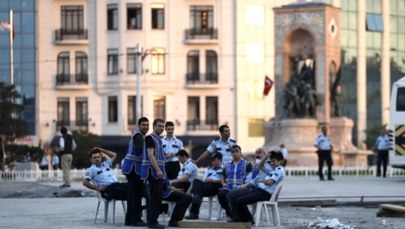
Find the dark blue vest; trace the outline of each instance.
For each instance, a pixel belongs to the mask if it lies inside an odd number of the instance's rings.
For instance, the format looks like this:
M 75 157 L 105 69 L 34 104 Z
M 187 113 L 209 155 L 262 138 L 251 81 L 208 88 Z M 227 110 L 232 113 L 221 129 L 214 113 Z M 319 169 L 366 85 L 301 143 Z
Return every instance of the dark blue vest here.
M 143 152 L 137 152 L 135 144 L 135 142 L 133 142 L 135 135 L 140 134 L 143 138 L 144 140 L 144 136 L 139 130 L 135 130 L 133 134 L 129 143 L 127 153 L 123 161 L 122 168 L 122 173 L 125 174 L 129 174 L 134 166 L 136 174 L 140 175 L 141 173 L 141 167 L 143 154 L 146 152 L 145 141 L 143 141 Z

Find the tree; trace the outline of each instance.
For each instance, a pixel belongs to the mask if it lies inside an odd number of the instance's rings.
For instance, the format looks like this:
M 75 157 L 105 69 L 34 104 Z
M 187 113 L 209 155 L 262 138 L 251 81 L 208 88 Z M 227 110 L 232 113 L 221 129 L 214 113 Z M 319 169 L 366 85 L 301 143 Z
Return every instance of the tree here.
M 21 114 L 24 108 L 23 105 L 16 103 L 22 97 L 16 89 L 14 85 L 7 85 L 3 82 L 0 82 L 0 136 L 2 156 L 1 170 L 4 171 L 5 167 L 6 144 L 12 142 L 17 138 L 25 135 L 27 130 L 27 125 L 25 121 L 21 119 Z

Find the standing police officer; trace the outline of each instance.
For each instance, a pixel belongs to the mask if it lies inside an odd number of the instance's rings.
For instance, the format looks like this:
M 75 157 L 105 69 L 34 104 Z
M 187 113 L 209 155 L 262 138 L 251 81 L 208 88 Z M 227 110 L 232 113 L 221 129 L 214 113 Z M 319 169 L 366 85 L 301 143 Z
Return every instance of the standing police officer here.
M 380 136 L 376 139 L 375 146 L 377 150 L 377 172 L 376 176 L 379 177 L 381 176 L 381 163 L 383 167 L 383 176 L 385 179 L 387 169 L 389 150 L 389 138 L 386 131 L 385 127 L 382 127 Z
M 183 142 L 175 136 L 174 135 L 174 123 L 170 121 L 166 121 L 165 128 L 166 134 L 162 139 L 163 148 L 165 155 L 166 162 L 165 165 L 166 174 L 169 180 L 172 180 L 176 178 L 180 170 L 180 166 L 179 159 L 176 154 L 182 149 L 183 149 Z
M 206 150 L 199 158 L 194 161 L 195 164 L 197 164 L 205 158 L 209 156 L 210 154 L 212 155 L 217 152 L 222 154 L 222 161 L 224 165 L 229 164 L 232 160 L 231 151 L 231 147 L 236 144 L 236 140 L 230 139 L 230 129 L 228 125 L 221 125 L 219 128 L 220 135 L 221 137 L 212 141 L 212 143 L 208 146 Z
M 327 130 L 326 126 L 322 126 L 321 131 L 322 129 L 322 133 L 318 135 L 315 141 L 314 145 L 317 149 L 319 166 L 318 173 L 321 181 L 325 181 L 323 174 L 323 167 L 324 161 L 326 161 L 328 168 L 328 180 L 335 180 L 332 176 L 332 163 L 333 165 L 332 157 L 331 153 L 333 149 L 333 146 L 331 145 L 329 136 L 327 134 Z

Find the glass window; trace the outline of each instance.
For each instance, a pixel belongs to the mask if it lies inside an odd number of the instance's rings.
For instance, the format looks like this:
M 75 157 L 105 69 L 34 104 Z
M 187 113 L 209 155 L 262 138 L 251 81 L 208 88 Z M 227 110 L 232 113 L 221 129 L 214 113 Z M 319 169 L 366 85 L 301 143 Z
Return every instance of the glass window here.
M 166 108 L 165 97 L 163 96 L 159 96 L 154 99 L 154 119 L 160 118 L 164 120 L 166 119 L 166 114 L 165 112 Z
M 187 116 L 188 122 L 199 122 L 200 118 L 200 98 L 196 96 L 190 96 L 189 98 L 188 96 Z
M 164 29 L 164 5 L 159 5 L 155 4 L 152 6 L 152 10 L 151 14 L 152 18 L 151 19 L 152 29 Z
M 58 98 L 57 101 L 57 125 L 58 127 L 65 126 L 70 126 L 70 115 L 69 102 L 69 98 L 64 97 L 62 98 Z
M 405 87 L 399 87 L 397 91 L 396 106 L 396 111 L 401 111 L 401 112 L 405 111 Z
M 109 96 L 108 99 L 108 122 L 110 123 L 117 122 L 118 120 L 118 101 L 117 96 Z
M 211 97 L 206 97 L 206 124 L 218 124 L 218 97 L 214 96 L 209 96 Z
M 199 65 L 199 51 L 197 50 L 191 50 L 193 51 L 189 51 L 187 55 L 187 78 L 186 76 L 187 81 L 198 81 L 199 79 L 199 72 L 200 74 Z
M 376 14 L 368 13 L 366 15 L 366 30 L 368 31 L 383 32 L 383 25 L 382 18 L 380 14 Z
M 192 24 L 192 28 L 196 31 L 194 31 L 197 35 L 200 34 L 206 34 L 213 30 L 214 25 L 213 24 L 213 6 L 191 6 L 190 9 L 190 15 L 191 19 L 190 20 Z
M 138 3 L 134 3 L 136 4 L 128 4 L 127 7 L 127 28 L 128 30 L 137 29 L 142 29 L 142 4 Z
M 88 66 L 87 55 L 83 52 L 76 52 L 76 82 L 83 83 L 87 83 L 88 81 Z
M 67 34 L 76 34 L 81 33 L 84 27 L 83 10 L 83 6 L 61 6 L 61 21 L 62 33 Z
M 128 119 L 128 125 L 135 125 L 137 124 L 136 109 L 136 96 L 128 96 L 128 108 L 127 113 Z M 143 110 L 142 107 L 143 107 L 142 100 L 142 96 L 141 99 L 141 111 Z M 142 117 L 142 114 L 141 115 Z
M 151 54 L 151 73 L 154 74 L 164 74 L 165 72 L 165 49 L 161 48 L 154 48 Z
M 108 75 L 117 75 L 118 73 L 118 49 L 108 49 L 108 61 L 107 65 L 108 69 Z
M 111 4 L 107 5 L 107 30 L 118 30 L 118 8 L 117 4 Z
M 70 67 L 69 52 L 60 52 L 58 56 L 58 74 L 64 75 L 68 75 L 70 72 Z
M 80 97 L 76 98 L 76 126 L 88 126 L 88 102 L 86 97 Z
M 34 13 L 30 12 L 24 12 L 22 15 L 22 22 L 24 26 L 22 26 L 22 32 L 24 32 L 24 36 L 27 33 L 34 33 L 35 31 L 35 26 L 26 26 L 32 24 L 35 18 L 33 17 L 35 17 Z
M 137 66 L 136 59 L 136 49 L 134 48 L 128 48 L 127 51 L 127 70 L 128 74 L 135 74 L 136 72 L 136 64 Z
M 211 50 L 207 50 L 206 53 L 206 81 L 208 81 L 214 83 L 218 82 L 218 65 L 217 56 L 216 52 Z
M 263 137 L 264 135 L 264 127 L 263 129 L 264 124 L 264 120 L 262 119 L 249 119 L 248 125 L 248 129 L 249 137 Z

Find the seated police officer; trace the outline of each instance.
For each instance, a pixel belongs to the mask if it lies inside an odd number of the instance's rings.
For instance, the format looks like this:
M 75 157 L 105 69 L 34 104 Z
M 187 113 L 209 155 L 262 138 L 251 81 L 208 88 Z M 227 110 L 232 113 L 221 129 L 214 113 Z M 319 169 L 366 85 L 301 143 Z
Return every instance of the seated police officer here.
M 116 153 L 99 147 L 94 147 L 90 152 L 90 160 L 92 164 L 89 168 L 86 169 L 85 175 L 83 179 L 83 185 L 92 190 L 100 191 L 103 197 L 108 200 L 114 199 L 121 200 L 127 200 L 128 191 L 127 190 L 127 183 L 119 183 L 117 178 L 111 169 L 112 163 L 115 159 L 117 155 Z M 103 162 L 103 157 L 106 159 Z

